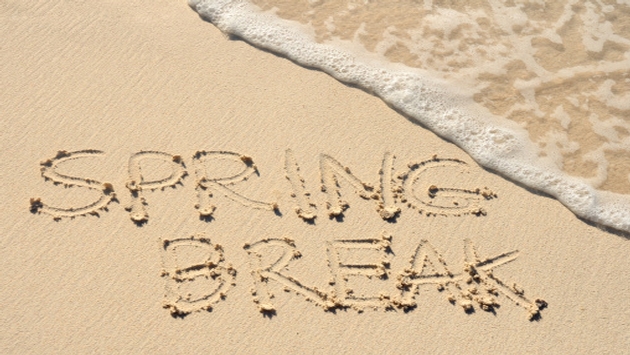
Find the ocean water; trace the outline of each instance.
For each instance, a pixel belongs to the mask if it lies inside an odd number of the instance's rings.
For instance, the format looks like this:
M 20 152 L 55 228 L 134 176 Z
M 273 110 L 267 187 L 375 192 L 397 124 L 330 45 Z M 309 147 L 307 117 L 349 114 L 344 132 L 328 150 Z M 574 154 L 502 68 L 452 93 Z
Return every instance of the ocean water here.
M 609 227 L 630 232 L 630 0 L 301 0 L 189 0 L 190 6 L 221 30 L 291 59 L 301 65 L 317 68 L 345 83 L 356 85 L 379 97 L 423 126 L 458 145 L 480 164 L 509 178 L 554 196 L 578 216 Z

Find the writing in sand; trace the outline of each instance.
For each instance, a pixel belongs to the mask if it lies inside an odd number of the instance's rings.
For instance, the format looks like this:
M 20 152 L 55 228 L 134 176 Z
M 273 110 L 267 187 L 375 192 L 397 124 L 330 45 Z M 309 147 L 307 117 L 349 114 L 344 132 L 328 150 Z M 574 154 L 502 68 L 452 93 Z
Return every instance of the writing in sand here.
M 250 261 L 249 271 L 253 277 L 252 298 L 261 313 L 270 316 L 276 313 L 274 287 L 296 295 L 328 311 L 350 308 L 362 313 L 365 309 L 408 311 L 417 307 L 421 288 L 430 287 L 443 294 L 449 303 L 460 306 L 466 313 L 474 313 L 476 307 L 493 314 L 499 306 L 498 298 L 501 294 L 515 305 L 525 309 L 530 320 L 539 319 L 541 310 L 547 305 L 544 300 L 527 298 L 523 289 L 515 283 L 506 282 L 494 275 L 493 270 L 516 259 L 519 251 L 510 251 L 488 258 L 481 258 L 471 240 L 464 239 L 464 261 L 459 272 L 452 272 L 443 257 L 428 240 L 421 240 L 412 254 L 407 267 L 391 276 L 390 266 L 393 256 L 390 233 L 383 231 L 378 237 L 364 239 L 335 239 L 324 243 L 330 277 L 327 285 L 318 287 L 290 275 L 289 269 L 302 255 L 291 238 L 265 238 L 242 246 Z M 377 185 L 364 182 L 332 156 L 323 154 L 318 157 L 323 201 L 317 201 L 307 188 L 293 151 L 287 148 L 284 155 L 284 173 L 287 180 L 295 214 L 308 223 L 313 223 L 319 209 L 325 210 L 330 219 L 340 219 L 349 205 L 343 198 L 340 186 L 351 186 L 357 195 L 374 204 L 377 215 L 384 220 L 393 221 L 404 210 L 415 210 L 426 215 L 486 215 L 483 204 L 497 196 L 488 188 L 464 188 L 431 184 L 427 176 L 433 172 L 446 170 L 465 171 L 469 165 L 459 160 L 434 156 L 422 161 L 408 163 L 400 172 L 395 169 L 395 156 L 386 152 L 379 167 Z M 253 159 L 246 154 L 224 151 L 197 151 L 187 165 L 182 156 L 158 151 L 142 151 L 131 155 L 128 164 L 128 178 L 123 190 L 128 194 L 130 202 L 125 208 L 131 220 L 140 226 L 149 221 L 148 191 L 163 190 L 183 183 L 191 171 L 195 178 L 195 203 L 190 205 L 204 221 L 212 221 L 216 208 L 213 196 L 219 193 L 234 202 L 251 208 L 273 211 L 281 216 L 279 203 L 255 200 L 235 191 L 234 186 L 259 173 Z M 236 283 L 237 270 L 227 262 L 221 245 L 212 242 L 201 233 L 187 237 L 162 240 L 162 276 L 165 280 L 164 308 L 168 308 L 173 316 L 182 317 L 196 311 L 208 310 L 226 298 L 229 291 Z M 98 192 L 98 197 L 89 204 L 67 208 L 55 207 L 37 197 L 30 199 L 30 212 L 52 215 L 55 220 L 93 215 L 108 211 L 109 203 L 118 202 L 115 187 L 110 183 L 60 173 L 56 169 L 67 161 L 105 155 L 99 150 L 59 151 L 55 156 L 40 163 L 41 177 L 63 187 L 90 189 Z M 236 174 L 222 174 L 214 168 L 222 164 L 235 164 L 241 168 Z M 376 290 L 359 290 L 354 281 L 362 278 L 361 284 L 377 282 Z M 149 160 L 161 162 L 160 171 L 146 170 Z M 160 177 L 149 180 L 145 176 Z
M 372 184 L 364 182 L 352 174 L 351 170 L 329 155 L 323 154 L 319 156 L 321 183 L 320 189 L 325 196 L 325 201 L 318 203 L 306 188 L 304 179 L 300 175 L 300 168 L 292 151 L 288 149 L 285 153 L 285 176 L 290 184 L 291 196 L 295 204 L 293 208 L 298 216 L 309 223 L 317 217 L 317 205 L 323 205 L 329 218 L 339 218 L 349 206 L 343 199 L 340 189 L 340 179 L 351 185 L 361 198 L 373 201 L 379 216 L 386 220 L 393 220 L 402 212 L 401 208 L 414 209 L 426 215 L 458 215 L 473 214 L 479 216 L 487 214 L 481 203 L 495 198 L 496 194 L 487 188 L 463 188 L 423 183 L 427 175 L 436 170 L 463 171 L 469 169 L 466 163 L 456 159 L 432 157 L 427 160 L 408 163 L 402 172 L 394 172 L 394 154 L 385 153 L 379 171 L 379 184 Z M 217 206 L 213 204 L 212 197 L 216 194 L 221 194 L 235 202 L 251 208 L 280 212 L 279 203 L 254 200 L 235 191 L 233 187 L 259 172 L 252 158 L 240 153 L 224 151 L 198 151 L 192 156 L 191 165 L 195 176 L 196 200 L 194 207 L 202 219 L 210 221 Z M 163 190 L 183 183 L 189 172 L 182 156 L 156 151 L 142 151 L 131 155 L 128 164 L 128 179 L 125 186 L 131 201 L 125 208 L 134 223 L 141 225 L 149 221 L 149 206 L 146 195 L 147 191 Z M 70 207 L 57 207 L 45 202 L 41 197 L 30 198 L 30 212 L 50 214 L 56 220 L 80 216 L 95 215 L 108 211 L 109 203 L 118 201 L 115 187 L 111 183 L 97 181 L 93 179 L 66 175 L 58 172 L 58 167 L 69 161 L 103 155 L 99 150 L 83 150 L 73 152 L 59 151 L 55 156 L 40 163 L 41 176 L 56 185 L 89 189 L 100 193 L 94 201 L 86 205 Z M 149 160 L 160 161 L 169 167 L 160 179 L 146 180 L 142 167 L 144 162 Z M 223 163 L 241 164 L 242 168 L 238 173 L 225 176 L 214 176 L 208 167 Z
M 421 240 L 412 254 L 407 268 L 399 272 L 394 279 L 390 277 L 391 258 L 394 254 L 391 248 L 392 236 L 385 231 L 375 238 L 335 240 L 326 243 L 328 267 L 331 277 L 325 287 L 313 286 L 291 275 L 288 266 L 303 256 L 291 238 L 269 238 L 242 245 L 250 260 L 250 271 L 254 285 L 250 290 L 254 302 L 262 313 L 270 316 L 276 314 L 275 297 L 271 285 L 288 293 L 293 293 L 329 312 L 339 309 L 353 309 L 362 313 L 364 309 L 383 310 L 401 309 L 406 311 L 416 308 L 421 287 L 431 287 L 445 295 L 446 300 L 452 304 L 461 306 L 466 313 L 473 313 L 476 306 L 487 312 L 494 312 L 499 307 L 498 298 L 500 294 L 516 305 L 525 309 L 530 320 L 540 320 L 540 311 L 548 305 L 541 299 L 530 300 L 519 285 L 503 281 L 492 272 L 495 268 L 515 260 L 518 256 L 518 251 L 511 251 L 487 258 L 481 258 L 475 246 L 470 239 L 464 239 L 464 250 L 465 260 L 459 273 L 450 271 L 442 255 L 426 240 Z M 163 305 L 176 317 L 202 310 L 211 310 L 214 304 L 225 299 L 230 288 L 235 285 L 237 270 L 225 260 L 223 247 L 200 234 L 184 238 L 163 241 L 163 266 L 162 275 L 165 279 L 165 296 Z M 362 284 L 376 282 L 381 289 L 386 289 L 392 279 L 395 284 L 395 293 L 376 291 L 370 294 L 359 292 L 351 285 L 350 278 L 360 278 Z

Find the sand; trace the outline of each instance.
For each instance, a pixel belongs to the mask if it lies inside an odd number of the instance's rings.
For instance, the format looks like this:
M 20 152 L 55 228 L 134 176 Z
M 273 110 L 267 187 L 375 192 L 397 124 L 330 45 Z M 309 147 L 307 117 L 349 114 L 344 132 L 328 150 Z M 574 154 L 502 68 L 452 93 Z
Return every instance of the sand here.
M 630 313 L 628 309 L 630 236 L 603 230 L 580 220 L 555 200 L 526 189 L 480 168 L 463 151 L 402 117 L 373 96 L 224 35 L 180 1 L 108 1 L 98 2 L 41 0 L 27 4 L 13 0 L 0 5 L 2 102 L 1 165 L 1 231 L 0 353 L 483 353 L 623 353 L 630 345 Z

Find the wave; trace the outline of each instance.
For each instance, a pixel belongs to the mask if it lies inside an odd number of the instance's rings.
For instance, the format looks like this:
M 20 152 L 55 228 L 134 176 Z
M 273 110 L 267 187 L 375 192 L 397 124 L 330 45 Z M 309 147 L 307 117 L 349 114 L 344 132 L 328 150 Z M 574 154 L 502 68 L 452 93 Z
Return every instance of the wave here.
M 423 4 L 398 2 L 350 1 L 332 5 L 321 1 L 262 3 L 256 4 L 242 0 L 188 0 L 191 7 L 223 32 L 239 37 L 254 45 L 284 56 L 303 66 L 320 69 L 344 83 L 359 87 L 377 96 L 410 119 L 461 147 L 479 164 L 508 178 L 553 196 L 580 217 L 622 231 L 630 232 L 630 54 L 630 41 L 617 34 L 628 21 L 613 21 L 621 16 L 630 20 L 630 3 L 619 0 L 614 7 L 595 1 L 552 2 L 556 8 L 546 11 L 542 0 L 504 2 L 489 0 L 476 7 L 444 1 L 448 6 L 425 0 Z

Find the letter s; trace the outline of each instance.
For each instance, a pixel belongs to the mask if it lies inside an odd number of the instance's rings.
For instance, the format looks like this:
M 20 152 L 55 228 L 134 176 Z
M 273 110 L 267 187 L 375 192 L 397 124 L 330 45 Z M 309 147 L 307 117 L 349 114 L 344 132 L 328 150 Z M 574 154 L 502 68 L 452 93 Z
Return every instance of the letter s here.
M 46 180 L 52 180 L 54 185 L 63 184 L 67 187 L 78 186 L 98 191 L 100 195 L 96 201 L 87 205 L 78 207 L 63 208 L 50 206 L 42 202 L 40 198 L 31 198 L 30 203 L 30 209 L 32 213 L 38 213 L 43 212 L 52 215 L 56 221 L 67 216 L 71 218 L 81 215 L 89 214 L 98 215 L 98 210 L 106 210 L 106 206 L 112 201 L 116 200 L 116 196 L 110 183 L 102 183 L 93 179 L 70 176 L 58 173 L 56 170 L 60 164 L 70 160 L 103 155 L 103 151 L 93 150 L 82 150 L 73 152 L 59 151 L 56 156 L 51 159 L 41 162 L 41 175 Z

